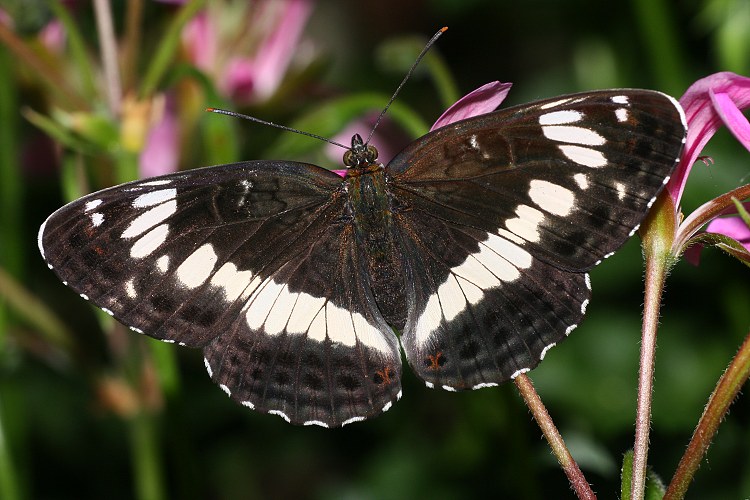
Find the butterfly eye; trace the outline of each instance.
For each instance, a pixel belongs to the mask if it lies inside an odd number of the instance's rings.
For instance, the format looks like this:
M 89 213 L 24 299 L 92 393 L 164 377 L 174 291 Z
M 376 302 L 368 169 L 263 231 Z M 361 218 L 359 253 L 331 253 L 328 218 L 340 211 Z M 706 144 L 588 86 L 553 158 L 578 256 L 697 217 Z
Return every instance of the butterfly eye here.
M 369 163 L 371 163 L 377 160 L 378 156 L 378 152 L 376 148 L 372 145 L 368 145 L 367 148 L 365 155 L 365 160 Z
M 354 153 L 350 150 L 348 150 L 344 153 L 343 158 L 343 162 L 346 167 L 352 167 L 356 165 L 356 159 Z

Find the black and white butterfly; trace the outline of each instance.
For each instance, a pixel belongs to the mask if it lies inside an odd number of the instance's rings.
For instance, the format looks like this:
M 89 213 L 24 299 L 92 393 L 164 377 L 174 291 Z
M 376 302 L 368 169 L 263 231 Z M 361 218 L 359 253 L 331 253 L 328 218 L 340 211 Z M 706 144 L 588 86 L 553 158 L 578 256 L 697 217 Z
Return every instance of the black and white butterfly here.
M 241 405 L 280 416 L 291 423 L 335 427 L 383 413 L 401 396 L 401 346 L 413 371 L 429 386 L 452 391 L 495 386 L 535 367 L 551 347 L 565 338 L 582 321 L 591 293 L 588 271 L 632 236 L 678 162 L 686 134 L 685 116 L 676 100 L 655 91 L 620 89 L 567 95 L 497 111 L 451 124 L 415 140 L 384 167 L 376 161 L 377 152 L 356 135 L 346 156 L 346 178 L 314 165 L 287 161 L 247 161 L 137 181 L 96 192 L 60 208 L 39 229 L 39 251 L 64 283 L 133 330 L 167 342 L 203 349 L 206 367 L 213 381 Z

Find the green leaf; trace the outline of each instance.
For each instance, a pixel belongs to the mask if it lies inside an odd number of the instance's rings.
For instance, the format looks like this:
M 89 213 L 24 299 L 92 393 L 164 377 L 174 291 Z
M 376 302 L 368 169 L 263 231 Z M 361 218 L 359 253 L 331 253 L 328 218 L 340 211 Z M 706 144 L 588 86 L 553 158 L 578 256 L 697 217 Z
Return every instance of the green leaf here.
M 700 233 L 689 240 L 691 245 L 697 243 L 718 248 L 727 254 L 737 259 L 742 263 L 750 267 L 750 253 L 741 243 L 734 239 L 723 234 L 709 233 Z

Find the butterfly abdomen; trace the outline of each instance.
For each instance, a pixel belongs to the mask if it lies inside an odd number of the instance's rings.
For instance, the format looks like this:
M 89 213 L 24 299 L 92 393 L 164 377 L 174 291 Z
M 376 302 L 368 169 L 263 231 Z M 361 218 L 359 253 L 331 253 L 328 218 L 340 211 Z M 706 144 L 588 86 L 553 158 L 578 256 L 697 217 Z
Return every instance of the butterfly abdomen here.
M 371 164 L 357 169 L 356 175 L 348 175 L 349 209 L 353 217 L 352 222 L 359 254 L 362 258 L 373 294 L 379 309 L 388 323 L 399 330 L 403 328 L 406 317 L 406 301 L 403 264 L 400 255 L 400 245 L 395 236 L 392 200 L 387 188 L 385 173 L 381 165 Z

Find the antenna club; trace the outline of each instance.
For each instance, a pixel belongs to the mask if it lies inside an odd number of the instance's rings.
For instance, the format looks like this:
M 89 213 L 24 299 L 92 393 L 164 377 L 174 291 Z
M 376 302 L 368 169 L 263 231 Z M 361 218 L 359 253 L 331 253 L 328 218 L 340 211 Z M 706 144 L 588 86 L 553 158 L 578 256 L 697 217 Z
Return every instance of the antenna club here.
M 445 26 L 443 27 L 439 30 L 442 34 L 443 33 L 449 29 L 447 28 L 449 27 Z

